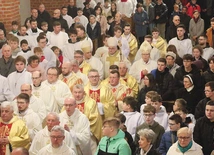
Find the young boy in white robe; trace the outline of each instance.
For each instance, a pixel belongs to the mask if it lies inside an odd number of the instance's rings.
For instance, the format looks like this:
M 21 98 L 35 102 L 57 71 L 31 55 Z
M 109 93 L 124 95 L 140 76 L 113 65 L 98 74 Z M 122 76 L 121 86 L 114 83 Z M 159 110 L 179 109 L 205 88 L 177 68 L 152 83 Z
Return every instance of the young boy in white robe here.
M 22 39 L 24 40 L 21 40 L 20 44 L 21 50 L 17 55 L 17 56 L 21 55 L 22 56 L 27 60 L 31 55 L 31 50 L 29 46 L 28 45 L 28 41 L 26 39 Z
M 45 72 L 48 68 L 47 69 L 48 63 L 48 62 L 45 57 L 43 51 L 40 47 L 35 47 L 34 50 L 34 54 L 39 57 L 40 60 L 39 65 L 39 66 L 45 70 Z
M 138 112 L 137 111 L 137 104 L 138 104 L 136 100 L 135 101 L 134 97 L 128 96 L 129 97 L 125 97 L 123 101 L 123 107 L 122 105 L 123 111 L 122 113 L 125 115 L 126 118 L 125 125 L 127 127 L 127 131 L 131 134 L 133 139 L 135 138 L 135 135 L 137 126 L 139 126 L 144 122 L 143 115 L 142 115 Z

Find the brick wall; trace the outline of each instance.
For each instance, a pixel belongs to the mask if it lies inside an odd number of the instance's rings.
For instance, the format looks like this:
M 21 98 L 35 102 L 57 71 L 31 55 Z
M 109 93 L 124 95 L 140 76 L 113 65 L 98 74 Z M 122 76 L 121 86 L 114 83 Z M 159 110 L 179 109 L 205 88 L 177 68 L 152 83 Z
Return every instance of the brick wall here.
M 19 8 L 20 4 L 19 0 L 1 0 L 0 7 L 0 22 L 3 22 L 8 33 L 11 29 L 11 22 L 15 20 L 19 22 L 20 24 L 20 19 Z

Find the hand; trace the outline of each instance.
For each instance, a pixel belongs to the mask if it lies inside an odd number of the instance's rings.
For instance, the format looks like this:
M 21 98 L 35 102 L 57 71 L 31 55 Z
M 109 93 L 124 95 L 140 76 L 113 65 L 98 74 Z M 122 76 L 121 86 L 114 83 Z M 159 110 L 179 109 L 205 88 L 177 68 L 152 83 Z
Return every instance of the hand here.
M 67 124 L 65 124 L 64 127 L 65 130 L 69 132 L 70 132 L 70 130 Z
M 156 15 L 156 19 L 159 19 L 161 17 L 157 16 Z

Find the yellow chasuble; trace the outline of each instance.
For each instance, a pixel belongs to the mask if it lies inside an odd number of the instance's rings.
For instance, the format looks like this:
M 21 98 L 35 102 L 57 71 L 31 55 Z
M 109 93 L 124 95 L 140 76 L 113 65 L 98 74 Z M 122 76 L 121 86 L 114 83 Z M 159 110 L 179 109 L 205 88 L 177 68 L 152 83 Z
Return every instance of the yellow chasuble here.
M 59 76 L 59 80 L 60 80 L 66 83 L 69 87 L 72 93 L 73 86 L 77 84 L 83 84 L 83 83 L 82 79 L 76 76 L 75 73 L 73 73 L 71 74 L 73 75 L 68 78 L 62 76 L 64 75 L 60 74 Z
M 80 65 L 79 68 L 81 72 L 82 73 L 86 75 L 87 75 L 89 70 L 92 68 L 91 65 L 84 60 L 83 61 Z
M 129 87 L 132 91 L 134 95 L 135 98 L 137 98 L 138 93 L 139 89 L 138 91 L 139 86 L 136 79 L 132 76 L 127 73 L 125 77 L 120 77 L 125 81 L 125 85 Z
M 85 91 L 87 95 L 88 95 L 92 98 L 98 102 L 101 102 L 104 106 L 104 117 L 107 118 L 109 117 L 113 117 L 116 111 L 115 102 L 115 101 L 114 97 L 110 88 L 105 86 L 101 84 L 100 83 L 98 87 L 99 93 L 100 94 L 96 95 L 94 94 L 91 88 L 91 84 L 89 82 L 84 88 Z
M 104 85 L 107 86 L 109 83 L 109 77 L 108 77 L 100 83 L 102 84 L 100 85 Z M 121 77 L 119 82 L 122 84 L 126 85 L 126 83 Z
M 25 147 L 23 148 L 29 149 L 30 145 L 30 138 L 28 132 L 28 130 L 24 122 L 17 117 L 18 116 L 13 116 L 13 117 L 7 124 L 3 122 L 1 118 L 0 119 L 0 137 L 8 137 L 8 139 L 13 150 L 14 149 L 20 147 Z M 8 144 L 6 145 L 0 145 L 0 153 L 3 153 L 0 155 L 4 155 L 8 154 L 8 150 L 9 146 Z
M 160 52 L 160 57 L 165 58 L 167 45 L 166 41 L 161 37 L 159 36 L 157 40 L 156 44 L 151 43 L 153 44 L 151 44 L 152 46 L 158 48 L 156 49 L 160 50 L 161 54 Z
M 132 63 L 134 61 L 136 54 L 138 50 L 138 43 L 136 38 L 131 32 L 129 36 L 130 37 L 126 37 L 123 33 L 122 36 L 122 37 L 126 38 L 129 44 L 130 52 L 128 56 L 128 60 Z

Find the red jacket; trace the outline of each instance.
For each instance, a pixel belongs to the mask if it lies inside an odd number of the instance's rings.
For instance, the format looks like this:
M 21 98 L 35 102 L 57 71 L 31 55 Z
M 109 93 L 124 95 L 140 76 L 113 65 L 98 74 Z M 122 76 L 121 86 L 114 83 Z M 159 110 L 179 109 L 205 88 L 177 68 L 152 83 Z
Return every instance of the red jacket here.
M 199 10 L 197 11 L 201 12 L 201 9 L 199 5 L 198 4 L 192 5 L 190 2 L 186 5 L 187 9 L 187 15 L 189 15 L 192 19 L 194 10 Z

